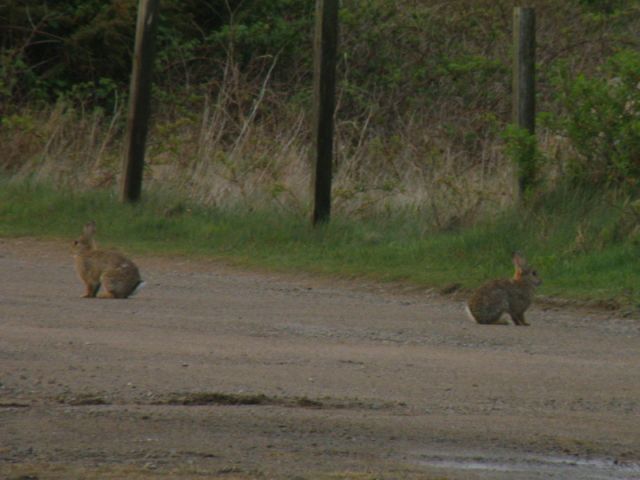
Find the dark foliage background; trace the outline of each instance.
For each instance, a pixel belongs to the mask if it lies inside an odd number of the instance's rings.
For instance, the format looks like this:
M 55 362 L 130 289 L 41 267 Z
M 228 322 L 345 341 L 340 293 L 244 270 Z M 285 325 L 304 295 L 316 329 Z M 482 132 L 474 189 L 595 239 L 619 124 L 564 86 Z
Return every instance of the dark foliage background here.
M 375 164 L 377 157 L 398 155 L 400 145 L 410 143 L 418 156 L 453 150 L 462 165 L 473 164 L 490 143 L 512 142 L 507 151 L 521 165 L 545 155 L 518 146 L 527 140 L 513 131 L 503 136 L 510 119 L 510 61 L 512 7 L 519 2 L 508 0 L 370 0 L 343 0 L 341 10 L 341 36 L 338 107 L 340 154 L 346 158 L 362 147 L 364 140 L 375 139 L 366 155 Z M 547 131 L 569 140 L 570 168 L 563 172 L 578 181 L 605 185 L 625 184 L 637 187 L 640 177 L 640 95 L 639 52 L 640 8 L 638 1 L 598 0 L 536 0 L 538 27 L 538 108 Z M 226 107 L 231 116 L 250 110 L 268 75 L 268 88 L 254 117 L 281 129 L 275 118 L 290 118 L 290 112 L 309 108 L 314 2 L 307 0 L 163 0 L 155 71 L 157 110 L 169 117 L 182 117 L 202 103 L 203 98 L 227 95 Z M 24 108 L 52 104 L 62 99 L 85 108 L 111 109 L 127 95 L 137 4 L 137 0 L 6 0 L 0 6 L 0 114 L 6 117 Z

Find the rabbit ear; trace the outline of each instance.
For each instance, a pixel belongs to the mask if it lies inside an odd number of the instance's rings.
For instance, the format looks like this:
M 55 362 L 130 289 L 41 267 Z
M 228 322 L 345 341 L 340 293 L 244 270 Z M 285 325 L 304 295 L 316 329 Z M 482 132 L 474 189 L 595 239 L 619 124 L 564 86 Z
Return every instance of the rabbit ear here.
M 514 252 L 512 257 L 515 268 L 514 279 L 520 279 L 528 267 L 526 259 L 522 255 L 517 252 Z
M 87 222 L 84 226 L 83 231 L 84 235 L 90 237 L 94 236 L 96 232 L 96 224 L 94 220 Z
M 527 262 L 525 258 L 518 252 L 516 251 L 517 252 L 513 252 L 512 256 L 513 262 L 515 266 L 520 268 L 523 269 L 527 266 Z

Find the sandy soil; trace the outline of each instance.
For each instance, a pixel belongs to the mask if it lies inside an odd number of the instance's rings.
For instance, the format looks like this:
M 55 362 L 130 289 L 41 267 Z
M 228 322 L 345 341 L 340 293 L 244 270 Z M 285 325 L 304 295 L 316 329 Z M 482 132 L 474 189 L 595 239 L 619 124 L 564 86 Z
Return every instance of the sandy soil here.
M 423 291 L 308 277 L 242 271 L 214 262 L 182 258 L 136 257 L 147 285 L 136 297 L 126 300 L 84 299 L 66 244 L 21 239 L 0 241 L 0 477 L 18 479 L 71 478 L 359 478 L 505 478 L 513 479 L 558 478 L 603 479 L 640 478 L 640 321 L 601 312 L 535 307 L 527 314 L 532 327 L 477 326 L 465 318 L 462 303 Z

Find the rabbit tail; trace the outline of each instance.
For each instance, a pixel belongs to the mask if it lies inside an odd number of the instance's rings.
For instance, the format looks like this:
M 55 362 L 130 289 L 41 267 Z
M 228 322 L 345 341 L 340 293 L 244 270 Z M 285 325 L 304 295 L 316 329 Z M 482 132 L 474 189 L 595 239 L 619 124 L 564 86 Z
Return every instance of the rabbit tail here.
M 129 295 L 130 297 L 133 296 L 141 290 L 146 284 L 147 283 L 142 280 L 140 280 L 134 287 L 132 291 Z

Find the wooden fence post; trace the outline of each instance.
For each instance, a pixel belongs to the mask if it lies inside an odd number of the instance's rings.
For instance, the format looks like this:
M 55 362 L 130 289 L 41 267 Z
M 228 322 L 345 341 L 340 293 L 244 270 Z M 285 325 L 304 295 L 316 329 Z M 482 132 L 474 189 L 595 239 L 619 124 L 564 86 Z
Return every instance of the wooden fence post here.
M 338 37 L 338 0 L 316 0 L 316 17 L 314 43 L 314 71 L 313 138 L 312 153 L 315 162 L 314 181 L 314 207 L 312 219 L 313 226 L 319 223 L 329 222 L 331 207 L 331 195 L 335 98 L 335 79 Z
M 535 8 L 515 7 L 513 28 L 514 40 L 513 75 L 513 123 L 519 127 L 527 130 L 531 135 L 535 135 L 535 50 L 536 46 L 535 25 Z M 521 198 L 529 183 L 532 179 L 520 172 L 518 176 L 518 193 Z
M 130 85 L 130 95 L 127 122 L 126 145 L 126 152 L 123 162 L 120 197 L 122 202 L 134 202 L 139 200 L 141 193 L 146 139 L 150 112 L 152 73 L 154 50 L 154 41 L 156 26 L 158 22 L 159 0 L 139 0 L 135 47 Z

